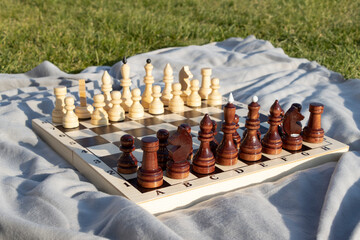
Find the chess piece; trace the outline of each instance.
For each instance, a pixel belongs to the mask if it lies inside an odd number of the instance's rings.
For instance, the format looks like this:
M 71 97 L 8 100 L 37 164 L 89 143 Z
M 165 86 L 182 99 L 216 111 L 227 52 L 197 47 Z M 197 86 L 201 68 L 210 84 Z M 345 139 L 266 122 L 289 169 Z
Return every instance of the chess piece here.
M 146 76 L 144 77 L 145 89 L 141 99 L 141 103 L 144 108 L 148 110 L 149 106 L 153 99 L 152 94 L 152 84 L 154 83 L 154 79 L 152 75 L 152 72 L 153 66 L 151 63 L 151 59 L 147 59 L 147 63 L 144 67 L 146 72 Z
M 137 170 L 137 162 L 138 162 L 134 155 L 132 153 L 135 149 L 134 143 L 134 139 L 131 135 L 125 134 L 127 135 L 123 135 L 120 139 L 121 144 L 120 149 L 122 152 L 122 154 L 118 160 L 117 165 L 117 170 L 119 173 L 128 174 L 135 173 Z
M 130 108 L 129 111 L 129 117 L 132 118 L 140 118 L 144 116 L 144 108 L 140 103 L 139 101 L 141 100 L 141 92 L 139 88 L 136 88 L 132 90 L 132 97 L 133 103 Z
M 190 125 L 186 123 L 182 123 L 181 125 L 180 123 L 180 127 L 185 129 L 189 134 L 191 137 L 191 127 Z M 191 148 L 189 156 L 188 154 L 187 160 L 191 161 L 193 157 L 193 153 L 192 138 L 191 141 Z
M 92 111 L 93 113 L 93 106 L 89 104 L 87 104 L 86 95 L 86 90 L 85 79 L 80 79 L 79 82 L 79 89 L 80 105 L 75 107 L 75 113 L 78 117 L 80 119 L 89 119 L 91 116 Z
M 152 95 L 153 99 L 149 106 L 149 113 L 152 114 L 156 115 L 159 114 L 163 114 L 164 112 L 164 105 L 162 101 L 160 100 L 161 94 L 161 87 L 158 85 L 154 85 L 152 91 Z
M 216 141 L 215 137 L 217 134 L 217 124 L 215 120 L 212 120 L 212 126 L 213 138 L 211 142 L 210 143 L 210 147 L 213 154 L 216 159 L 216 150 L 219 144 L 217 140 Z
M 301 136 L 302 126 L 300 121 L 304 119 L 304 117 L 300 112 L 302 108 L 301 104 L 296 103 L 295 102 L 285 114 L 283 122 L 283 126 L 282 128 L 284 132 L 283 137 L 283 148 L 287 150 L 294 151 L 296 151 L 301 150 L 302 146 L 302 140 L 303 140 Z
M 172 92 L 172 84 L 174 80 L 173 74 L 173 70 L 170 65 L 169 63 L 165 66 L 164 70 L 164 74 L 163 81 L 165 84 L 165 86 L 162 93 L 161 100 L 165 106 L 168 106 L 170 101 L 172 97 L 171 90 Z
M 180 96 L 181 92 L 181 87 L 180 83 L 174 83 L 172 86 L 172 94 L 173 96 L 171 100 L 170 101 L 169 106 L 169 110 L 172 112 L 183 112 L 184 110 L 184 102 Z
M 312 143 L 320 143 L 323 141 L 324 135 L 324 131 L 321 127 L 321 114 L 323 113 L 324 109 L 324 108 L 323 104 L 319 103 L 310 103 L 309 107 L 310 115 L 308 123 L 306 127 L 304 128 L 303 133 L 303 137 L 304 141 Z
M 108 112 L 112 106 L 111 100 L 111 96 L 110 92 L 112 91 L 112 81 L 110 76 L 107 71 L 104 71 L 104 73 L 102 77 L 102 84 L 101 89 L 103 93 L 105 101 L 104 99 L 105 104 L 104 109 L 104 110 Z
M 276 155 L 281 153 L 282 149 L 282 142 L 281 137 L 278 130 L 278 126 L 281 125 L 282 121 L 282 113 L 283 111 L 277 100 L 276 100 L 270 109 L 270 114 L 268 118 L 268 122 L 270 126 L 267 132 L 264 136 L 262 140 L 262 152 L 267 154 Z
M 233 135 L 235 131 L 235 125 L 234 121 L 236 108 L 234 104 L 233 103 L 234 100 L 232 95 L 230 92 L 229 101 L 225 106 L 224 109 L 224 120 L 225 120 L 222 126 L 222 130 L 224 134 L 223 138 L 216 151 L 216 162 L 221 165 L 227 165 L 225 166 L 235 165 L 237 161 L 237 158 L 238 152 L 234 143 L 233 139 Z
M 180 70 L 179 75 L 179 82 L 181 85 L 181 92 L 182 90 L 181 97 L 186 105 L 187 98 L 190 94 L 191 93 L 190 86 L 190 79 L 194 78 L 193 77 L 192 73 L 190 71 L 189 66 L 185 66 Z
M 79 126 L 79 123 L 78 118 L 74 112 L 75 107 L 74 102 L 74 98 L 72 97 L 66 97 L 65 100 L 65 108 L 66 112 L 64 116 L 63 115 L 62 123 L 64 128 L 75 128 Z
M 142 143 L 143 156 L 142 159 L 142 166 L 138 169 L 137 174 L 137 180 L 138 184 L 145 188 L 153 188 L 160 187 L 163 183 L 163 173 L 162 169 L 158 165 L 157 155 L 157 151 L 159 148 L 159 140 L 155 137 L 145 137 L 141 139 Z
M 121 105 L 125 112 L 129 112 L 129 110 L 133 102 L 130 90 L 131 83 L 130 74 L 130 67 L 127 63 L 127 60 L 125 56 L 123 59 L 123 64 L 121 68 L 121 74 L 122 76 L 121 85 L 123 89 L 122 96 L 122 101 Z
M 211 80 L 211 87 L 212 91 L 211 92 L 208 96 L 207 104 L 211 106 L 215 106 L 222 105 L 222 96 L 219 92 L 218 90 L 220 87 L 219 83 L 219 79 L 218 78 L 214 78 L 212 79 Z
M 186 100 L 188 106 L 193 107 L 200 107 L 201 105 L 201 98 L 198 92 L 199 88 L 199 81 L 196 79 L 195 79 L 190 82 L 191 86 L 191 94 L 188 96 L 187 101 Z
M 166 165 L 168 161 L 170 158 L 169 153 L 167 148 L 168 144 L 169 132 L 165 129 L 161 129 L 157 131 L 157 137 L 159 140 L 159 149 L 157 152 L 158 161 L 158 165 L 164 170 L 166 169 Z
M 168 177 L 175 179 L 183 179 L 189 177 L 190 168 L 190 164 L 187 159 L 191 151 L 192 147 L 192 137 L 185 128 L 180 125 L 177 130 L 168 140 L 169 145 L 167 147 L 171 159 L 167 162 L 167 166 L 166 171 Z
M 111 99 L 112 106 L 110 110 L 108 112 L 108 116 L 110 121 L 115 121 L 113 122 L 122 121 L 125 119 L 125 113 L 124 109 L 120 105 L 122 101 L 121 98 L 121 92 L 119 91 L 112 91 L 111 94 Z
M 211 77 L 210 77 L 212 73 L 212 69 L 210 68 L 202 68 L 201 70 L 202 80 L 202 84 L 200 89 L 199 94 L 201 97 L 201 99 L 205 100 L 208 99 L 209 94 L 211 93 L 210 82 Z
M 239 117 L 236 113 L 235 116 L 234 120 L 235 126 L 235 131 L 233 135 L 233 139 L 236 146 L 237 150 L 239 150 L 241 141 L 241 138 L 238 132 L 237 133 L 237 129 L 239 129 Z
M 240 146 L 239 157 L 241 160 L 250 161 L 256 161 L 260 160 L 262 156 L 261 152 L 262 150 L 262 146 L 258 136 L 257 131 L 260 127 L 260 122 L 259 115 L 260 105 L 257 103 L 258 99 L 255 95 L 252 101 L 248 106 L 249 111 L 248 114 L 245 125 L 247 132 Z
M 100 94 L 98 94 L 94 96 L 94 101 L 93 105 L 95 109 L 94 110 L 91 116 L 91 124 L 96 125 L 108 125 L 108 115 L 106 111 L 104 109 L 105 104 L 104 99 L 105 101 L 104 95 Z
M 212 131 L 213 125 L 211 120 L 208 114 L 205 114 L 201 122 L 200 123 L 200 130 L 198 133 L 198 139 L 201 141 L 200 146 L 193 158 L 193 163 L 192 168 L 194 172 L 201 174 L 209 174 L 215 171 L 215 159 L 213 154 L 211 150 L 210 143 L 213 140 L 214 136 Z
M 64 86 L 59 86 L 54 88 L 54 93 L 56 98 L 55 103 L 55 107 L 53 111 L 52 112 L 52 122 L 55 123 L 62 123 L 62 120 L 64 115 L 66 111 L 64 107 L 65 105 L 64 101 L 67 92 L 67 88 Z

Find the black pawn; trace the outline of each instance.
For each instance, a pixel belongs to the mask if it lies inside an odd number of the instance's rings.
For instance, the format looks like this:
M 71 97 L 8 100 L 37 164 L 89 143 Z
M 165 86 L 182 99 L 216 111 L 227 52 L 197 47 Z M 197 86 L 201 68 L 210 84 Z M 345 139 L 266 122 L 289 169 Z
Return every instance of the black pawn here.
M 164 129 L 161 129 L 157 131 L 157 137 L 159 140 L 159 150 L 157 151 L 158 165 L 163 169 L 161 170 L 165 170 L 166 168 L 167 161 L 171 159 L 170 158 L 169 153 L 167 148 L 168 142 L 169 134 L 168 130 Z
M 137 170 L 137 160 L 133 155 L 132 153 L 135 149 L 134 142 L 134 138 L 130 135 L 126 134 L 128 135 L 123 135 L 120 140 L 121 142 L 120 150 L 123 152 L 118 161 L 117 166 L 117 170 L 119 173 L 128 174 L 135 173 Z

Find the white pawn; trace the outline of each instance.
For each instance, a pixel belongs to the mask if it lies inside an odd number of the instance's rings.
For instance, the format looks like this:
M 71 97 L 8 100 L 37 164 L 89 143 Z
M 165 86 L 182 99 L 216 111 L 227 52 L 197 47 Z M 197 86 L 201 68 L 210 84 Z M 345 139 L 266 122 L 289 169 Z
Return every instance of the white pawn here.
M 65 108 L 66 112 L 64 116 L 63 115 L 62 123 L 64 128 L 75 128 L 79 126 L 79 123 L 78 118 L 74 111 L 75 107 L 74 102 L 74 98 L 72 97 L 66 97 L 65 100 Z
M 201 98 L 198 92 L 199 88 L 199 80 L 195 79 L 190 82 L 191 88 L 190 86 L 191 92 L 192 93 L 188 96 L 187 101 L 187 105 L 191 107 L 200 107 L 201 105 Z
M 211 80 L 211 87 L 212 91 L 209 95 L 208 97 L 207 104 L 211 106 L 217 106 L 222 104 L 222 96 L 219 92 L 218 90 L 220 87 L 219 83 L 219 79 L 218 78 L 214 78 L 212 79 Z
M 123 121 L 125 118 L 125 112 L 123 108 L 122 108 L 120 104 L 122 103 L 120 91 L 112 91 L 111 94 L 112 102 L 111 100 L 112 105 L 111 109 L 108 112 L 109 120 L 112 121 L 116 122 L 119 121 Z
M 162 93 L 161 100 L 164 104 L 164 105 L 168 106 L 170 101 L 172 97 L 171 91 L 172 89 L 172 84 L 174 80 L 173 74 L 173 70 L 170 65 L 169 63 L 165 66 L 164 70 L 164 74 L 163 81 L 165 84 L 165 86 Z
M 55 107 L 53 111 L 52 112 L 52 122 L 55 123 L 62 123 L 62 119 L 65 113 L 64 105 L 65 107 L 64 100 L 67 92 L 67 88 L 64 86 L 54 87 L 54 93 L 56 98 L 55 103 Z
M 101 89 L 104 95 L 105 106 L 104 107 L 105 111 L 109 111 L 112 106 L 111 100 L 111 96 L 110 93 L 112 90 L 112 81 L 110 76 L 107 71 L 105 71 L 102 77 L 102 84 Z
M 157 114 L 163 114 L 164 112 L 164 105 L 162 101 L 160 100 L 161 94 L 161 87 L 158 85 L 154 85 L 152 89 L 152 93 L 153 101 L 150 103 L 149 108 L 149 113 L 152 114 L 156 115 Z
M 104 95 L 100 94 L 98 94 L 94 96 L 94 101 L 93 105 L 95 109 L 94 110 L 91 116 L 91 124 L 96 125 L 108 125 L 108 115 L 106 111 L 104 109 L 105 104 L 104 99 L 105 101 Z
M 132 90 L 132 97 L 133 103 L 130 108 L 129 111 L 129 117 L 132 118 L 140 118 L 144 116 L 144 107 L 140 104 L 141 96 L 141 92 L 139 88 L 136 88 Z
M 172 86 L 172 92 L 173 96 L 171 100 L 170 101 L 169 106 L 169 110 L 172 112 L 183 112 L 184 110 L 184 102 L 182 98 L 180 96 L 182 92 L 181 89 L 181 84 L 179 83 L 174 83 Z

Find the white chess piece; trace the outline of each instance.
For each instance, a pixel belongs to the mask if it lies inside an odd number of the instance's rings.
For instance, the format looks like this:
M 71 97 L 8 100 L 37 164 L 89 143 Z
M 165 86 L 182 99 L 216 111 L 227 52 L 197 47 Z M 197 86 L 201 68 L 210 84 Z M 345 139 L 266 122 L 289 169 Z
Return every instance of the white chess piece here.
M 93 105 L 95 109 L 94 110 L 91 116 L 91 124 L 96 125 L 108 125 L 108 115 L 106 111 L 104 109 L 105 104 L 104 99 L 105 101 L 104 95 L 100 94 L 98 94 L 94 96 L 94 101 Z
M 109 120 L 112 121 L 116 122 L 119 121 L 123 121 L 125 118 L 125 113 L 124 109 L 120 105 L 122 101 L 121 99 L 121 95 L 120 91 L 112 91 L 111 94 L 112 102 L 111 100 L 112 105 L 111 109 L 108 112 Z
M 199 92 L 200 97 L 205 100 L 208 99 L 208 96 L 211 92 L 210 83 L 211 79 L 212 69 L 210 68 L 203 68 L 201 69 L 202 79 L 202 84 L 200 89 Z
M 89 104 L 87 104 L 86 94 L 86 90 L 85 79 L 80 79 L 79 82 L 79 89 L 80 105 L 75 107 L 75 113 L 78 117 L 80 119 L 87 119 L 91 117 L 91 113 L 93 112 L 93 106 Z
M 123 87 L 122 97 L 122 101 L 121 105 L 125 112 L 128 112 L 133 102 L 130 90 L 131 83 L 130 74 L 130 67 L 127 63 L 127 61 L 125 57 L 123 59 L 123 64 L 121 68 L 121 73 L 123 78 L 120 85 Z
M 149 108 L 149 113 L 152 114 L 156 115 L 157 114 L 163 114 L 164 112 L 164 105 L 162 101 L 160 100 L 161 92 L 161 87 L 158 85 L 154 85 L 152 91 L 153 101 L 150 103 Z
M 190 82 L 191 86 L 190 88 L 191 90 L 191 94 L 188 96 L 187 101 L 187 105 L 191 107 L 200 107 L 201 105 L 201 98 L 198 92 L 199 88 L 199 80 L 195 79 Z
M 110 76 L 107 71 L 104 71 L 104 73 L 102 77 L 102 84 L 101 89 L 104 95 L 105 102 L 105 106 L 104 107 L 105 111 L 109 111 L 112 105 L 111 102 L 111 97 L 110 93 L 112 90 L 112 81 Z
M 190 81 L 193 77 L 193 75 L 190 71 L 189 66 L 183 66 L 179 73 L 179 83 L 181 84 L 181 88 L 182 92 L 181 97 L 183 100 L 186 105 L 187 98 L 190 94 L 191 93 L 190 86 Z
M 180 96 L 182 92 L 181 89 L 181 84 L 179 83 L 174 83 L 172 86 L 173 92 L 172 90 L 173 97 L 170 101 L 169 106 L 169 110 L 172 112 L 183 112 L 184 110 L 184 102 Z
M 75 107 L 74 102 L 74 98 L 72 97 L 66 97 L 65 100 L 65 108 L 66 112 L 64 116 L 63 115 L 62 123 L 64 128 L 75 128 L 79 126 L 79 123 L 78 118 L 74 112 Z
M 152 75 L 152 72 L 153 66 L 150 59 L 147 59 L 147 63 L 144 67 L 146 72 L 146 76 L 144 77 L 145 89 L 142 96 L 141 101 L 142 106 L 146 109 L 150 108 L 149 107 L 150 102 L 151 103 L 153 99 L 152 94 L 152 84 L 154 83 L 154 79 Z
M 218 78 L 214 78 L 212 79 L 211 80 L 211 87 L 212 91 L 209 95 L 208 97 L 207 104 L 211 106 L 217 106 L 222 104 L 222 96 L 219 92 L 218 90 L 220 87 L 219 83 L 219 79 Z
M 162 93 L 161 100 L 165 106 L 168 106 L 170 101 L 172 97 L 171 90 L 172 92 L 172 84 L 174 80 L 173 74 L 173 70 L 170 65 L 169 63 L 165 66 L 164 70 L 164 74 L 163 81 L 165 84 L 165 86 Z
M 67 88 L 64 86 L 59 86 L 54 88 L 54 93 L 56 98 L 55 103 L 55 107 L 52 112 L 52 122 L 55 123 L 62 123 L 62 119 L 66 111 L 64 107 L 65 105 L 64 101 L 67 92 Z
M 132 118 L 140 118 L 144 116 L 144 107 L 140 104 L 141 96 L 141 92 L 139 88 L 136 88 L 132 90 L 132 97 L 133 103 L 129 110 L 129 117 Z

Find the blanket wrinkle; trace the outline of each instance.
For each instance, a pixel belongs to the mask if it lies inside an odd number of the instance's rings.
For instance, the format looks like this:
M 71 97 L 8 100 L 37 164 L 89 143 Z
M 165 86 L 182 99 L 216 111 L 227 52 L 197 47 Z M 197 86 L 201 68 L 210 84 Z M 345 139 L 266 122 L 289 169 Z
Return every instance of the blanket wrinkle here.
M 350 145 L 350 152 L 343 155 L 337 163 L 332 162 L 292 174 L 277 181 L 272 181 L 200 199 L 184 208 L 153 216 L 137 205 L 121 196 L 112 196 L 98 190 L 74 168 L 61 157 L 33 132 L 31 126 L 32 119 L 51 115 L 54 105 L 53 88 L 60 85 L 68 87 L 68 95 L 73 95 L 78 102 L 78 79 L 86 79 L 88 103 L 92 103 L 92 96 L 101 92 L 101 77 L 106 70 L 113 79 L 113 89 L 120 90 L 121 71 L 122 61 L 110 66 L 90 66 L 77 74 L 65 73 L 52 63 L 45 61 L 26 73 L 0 75 L 0 238 L 5 239 L 293 239 L 360 239 L 359 181 L 360 177 L 360 114 L 358 110 L 360 79 L 345 80 L 341 74 L 332 71 L 313 61 L 287 56 L 281 48 L 275 48 L 267 41 L 248 36 L 244 39 L 235 37 L 222 41 L 199 46 L 174 47 L 161 49 L 141 54 L 128 58 L 132 88 L 138 87 L 144 89 L 144 67 L 147 57 L 152 59 L 155 83 L 163 87 L 163 68 L 169 62 L 173 68 L 175 83 L 182 67 L 187 64 L 196 79 L 201 79 L 201 68 L 212 67 L 212 76 L 220 79 L 220 93 L 227 96 L 231 91 L 237 101 L 248 103 L 254 94 L 258 96 L 261 109 L 268 111 L 276 98 L 285 111 L 295 102 L 302 103 L 305 120 L 309 117 L 308 104 L 315 101 L 324 103 L 325 110 L 322 116 L 322 126 L 328 136 Z

